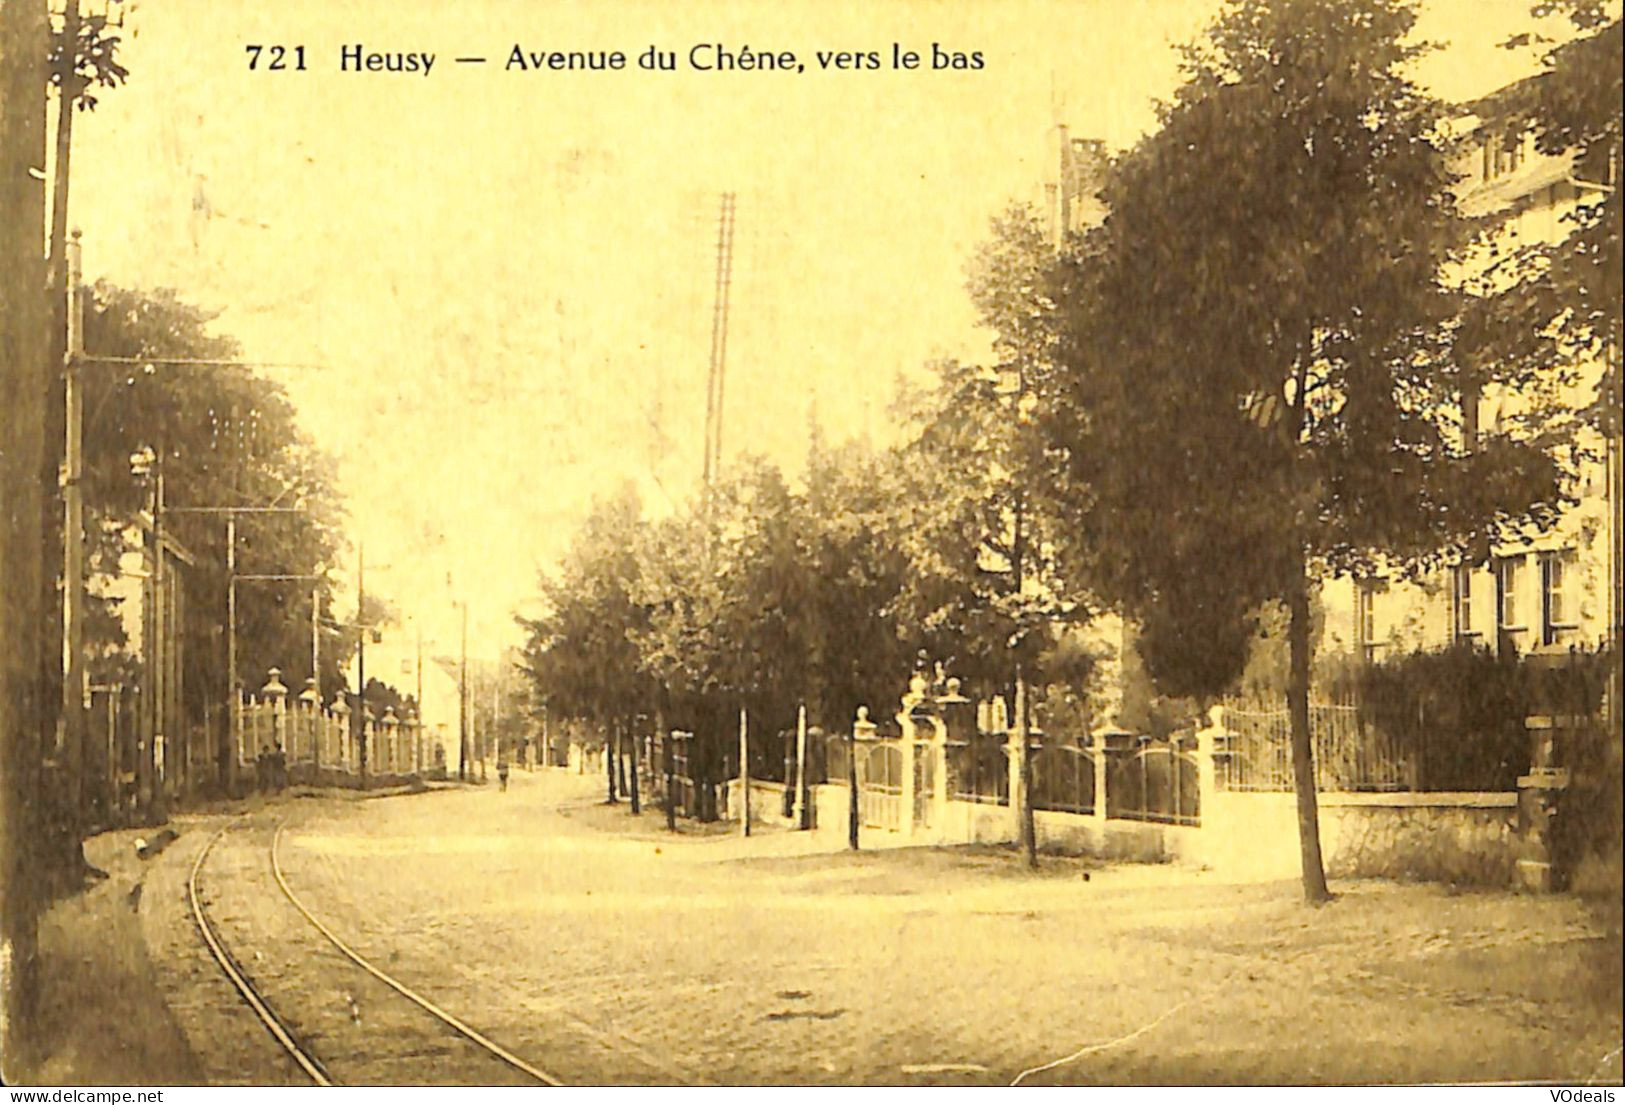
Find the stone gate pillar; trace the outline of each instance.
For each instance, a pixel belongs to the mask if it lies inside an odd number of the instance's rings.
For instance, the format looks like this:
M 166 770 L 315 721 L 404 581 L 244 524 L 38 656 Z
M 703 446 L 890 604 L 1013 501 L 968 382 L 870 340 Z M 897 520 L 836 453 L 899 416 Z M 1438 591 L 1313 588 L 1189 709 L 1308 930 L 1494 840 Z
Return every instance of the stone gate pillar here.
M 912 837 L 916 829 L 916 804 L 918 800 L 918 743 L 929 732 L 933 737 L 931 707 L 927 680 L 923 673 L 917 673 L 910 680 L 909 691 L 901 699 L 902 710 L 897 714 L 901 735 L 901 763 L 900 830 L 906 838 Z
M 287 719 L 287 703 L 288 689 L 280 680 L 280 669 L 273 667 L 268 670 L 268 680 L 261 690 L 262 697 L 271 703 L 273 718 L 273 750 L 280 750 L 285 754 L 289 751 Z
M 1557 739 L 1559 731 L 1575 726 L 1575 719 L 1550 716 L 1526 717 L 1525 726 L 1530 738 L 1531 764 L 1529 773 L 1518 778 L 1518 833 L 1520 840 L 1515 870 L 1516 888 L 1547 894 L 1557 888 L 1550 837 L 1553 816 L 1562 792 L 1569 786 L 1569 771 L 1558 765 Z
M 388 705 L 375 730 L 381 733 L 379 740 L 381 754 L 377 757 L 379 765 L 375 773 L 393 775 L 398 773 L 398 746 L 399 720 L 395 714 L 393 705 Z
M 308 757 L 313 767 L 313 771 L 320 766 L 320 702 L 315 677 L 305 680 L 305 686 L 299 696 L 303 721 L 300 726 L 308 731 L 310 746 L 308 750 Z
M 969 743 L 974 737 L 975 705 L 960 693 L 961 682 L 957 677 L 946 680 L 946 693 L 937 699 L 936 738 L 933 747 L 935 765 L 933 803 L 935 822 L 939 836 L 947 833 L 950 796 L 949 761 L 948 749 L 951 741 L 965 746 L 970 754 L 975 754 Z
M 1209 798 L 1219 790 L 1217 769 L 1220 758 L 1228 755 L 1231 735 L 1225 723 L 1225 708 L 1221 705 L 1214 705 L 1208 712 L 1210 725 L 1197 730 L 1198 793 L 1202 811 L 1210 808 Z
M 330 708 L 332 714 L 338 727 L 338 744 L 335 768 L 342 773 L 348 772 L 350 761 L 351 731 L 351 708 L 346 701 L 344 692 L 340 691 Z
M 377 747 L 377 718 L 370 709 L 363 705 L 360 715 L 353 720 L 361 738 L 352 744 L 356 757 L 353 769 L 359 777 L 361 770 L 361 757 L 363 746 L 366 750 L 368 771 L 376 773 Z
M 905 838 L 912 838 L 915 825 L 914 813 L 916 793 L 915 765 L 916 755 L 916 733 L 912 719 L 905 710 L 898 715 L 902 735 L 900 743 L 901 779 L 899 822 L 898 828 Z

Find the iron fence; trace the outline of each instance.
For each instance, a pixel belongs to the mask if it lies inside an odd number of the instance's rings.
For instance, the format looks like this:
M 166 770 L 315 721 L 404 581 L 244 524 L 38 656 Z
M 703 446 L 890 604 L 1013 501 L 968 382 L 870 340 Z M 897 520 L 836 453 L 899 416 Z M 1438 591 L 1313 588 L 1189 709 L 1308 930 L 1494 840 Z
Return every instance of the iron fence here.
M 947 749 L 949 794 L 952 799 L 977 803 L 1009 805 L 1009 770 L 1003 735 L 989 732 L 973 732 L 969 739 L 962 741 L 948 741 Z
M 1174 742 L 1146 739 L 1137 747 L 1108 753 L 1106 806 L 1108 818 L 1115 818 L 1182 825 L 1198 825 L 1200 821 L 1199 770 L 1195 756 L 1180 750 Z
M 1365 719 L 1358 707 L 1352 704 L 1310 703 L 1309 718 L 1317 790 L 1324 791 L 1399 791 L 1419 789 L 1418 761 Z M 1227 707 L 1224 721 L 1231 734 L 1216 752 L 1219 779 L 1227 789 L 1250 791 L 1290 791 L 1294 789 L 1290 736 L 1290 712 L 1283 708 L 1261 708 L 1255 705 Z
M 1096 809 L 1095 761 L 1093 751 L 1073 744 L 1055 744 L 1036 748 L 1032 753 L 1030 785 L 1034 809 L 1092 815 Z

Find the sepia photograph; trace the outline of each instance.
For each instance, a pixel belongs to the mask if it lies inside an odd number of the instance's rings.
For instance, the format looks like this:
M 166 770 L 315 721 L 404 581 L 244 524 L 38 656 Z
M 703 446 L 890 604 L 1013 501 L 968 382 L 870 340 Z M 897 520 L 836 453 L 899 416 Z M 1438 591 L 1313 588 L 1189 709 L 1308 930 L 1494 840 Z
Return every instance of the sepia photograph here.
M 1625 1084 L 1625 769 L 1622 765 L 1622 0 L 278 0 L 0 0 L 0 1078 L 6 1103 L 160 1105 L 261 1088 L 728 1087 L 1059 1088 L 1128 1097 L 1145 1088 L 1358 1087 L 1393 1093 L 1525 1086 L 1551 1102 L 1608 1104 Z

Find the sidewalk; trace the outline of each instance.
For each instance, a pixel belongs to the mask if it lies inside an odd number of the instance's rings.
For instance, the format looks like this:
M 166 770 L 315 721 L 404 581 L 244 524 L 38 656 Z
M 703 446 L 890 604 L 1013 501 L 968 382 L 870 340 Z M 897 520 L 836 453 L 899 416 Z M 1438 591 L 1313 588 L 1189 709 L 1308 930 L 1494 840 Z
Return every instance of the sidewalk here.
M 140 909 L 148 863 L 136 855 L 135 840 L 155 835 L 151 828 L 107 831 L 84 842 L 86 861 L 107 872 L 110 877 L 52 905 L 40 920 L 39 943 L 40 1005 L 36 1027 L 44 1053 L 38 1070 L 6 1071 L 8 1082 L 44 1085 L 126 1085 L 135 1080 L 147 1085 L 197 1084 L 201 1079 L 201 1067 L 164 999 L 142 932 Z M 188 833 L 202 829 L 196 825 L 176 830 Z
M 48 906 L 39 923 L 40 1003 L 35 1027 L 43 1050 L 35 1070 L 5 1070 L 7 1084 L 64 1085 L 189 1085 L 203 1082 L 203 1069 L 168 1002 L 150 942 L 153 934 L 143 921 L 153 910 L 145 895 L 157 885 L 173 893 L 171 867 L 180 851 L 189 851 L 226 821 L 258 809 L 317 798 L 362 801 L 414 793 L 413 788 L 399 787 L 377 792 L 295 787 L 284 793 L 213 803 L 204 809 L 175 815 L 166 826 L 179 836 L 162 851 L 143 860 L 136 851 L 136 841 L 153 841 L 164 827 L 120 829 L 101 833 L 84 841 L 85 859 L 110 876 Z M 180 907 L 164 902 L 166 914 L 180 915 Z M 431 790 L 457 784 L 431 784 Z M 162 867 L 164 877 L 151 878 Z

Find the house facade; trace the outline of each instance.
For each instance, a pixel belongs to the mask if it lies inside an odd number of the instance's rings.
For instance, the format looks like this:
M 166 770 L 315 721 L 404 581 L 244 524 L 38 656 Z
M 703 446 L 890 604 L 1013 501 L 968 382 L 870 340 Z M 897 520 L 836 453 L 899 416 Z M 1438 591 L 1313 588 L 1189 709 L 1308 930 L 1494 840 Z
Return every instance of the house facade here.
M 1406 652 L 1470 641 L 1498 652 L 1511 649 L 1520 654 L 1590 649 L 1617 638 L 1620 619 L 1620 442 L 1579 427 L 1575 437 L 1588 459 L 1580 464 L 1573 492 L 1576 500 L 1547 531 L 1532 530 L 1488 549 L 1486 554 L 1437 569 L 1418 578 L 1329 579 L 1320 592 L 1326 615 L 1320 650 L 1356 654 L 1373 661 Z M 1498 234 L 1462 276 L 1492 290 L 1498 281 L 1496 261 L 1527 245 L 1559 242 L 1568 236 L 1575 207 L 1595 200 L 1616 185 L 1616 165 L 1581 165 L 1573 155 L 1549 155 L 1538 150 L 1533 130 L 1507 123 L 1506 105 L 1528 82 L 1520 82 L 1471 105 L 1456 125 L 1457 200 L 1468 217 L 1504 216 Z M 1467 448 L 1479 433 L 1496 430 L 1520 412 L 1520 396 L 1504 389 L 1489 389 L 1465 402 L 1461 426 Z M 1578 410 L 1597 396 L 1603 365 L 1590 364 L 1564 398 Z
M 430 770 L 440 764 L 453 774 L 457 769 L 462 700 L 455 662 L 426 654 L 415 638 L 406 633 L 385 632 L 376 640 L 369 640 L 366 647 L 367 678 L 393 686 L 402 696 L 420 696 L 419 719 L 423 728 L 425 766 Z M 346 670 L 347 685 L 355 687 L 358 661 L 353 656 Z

